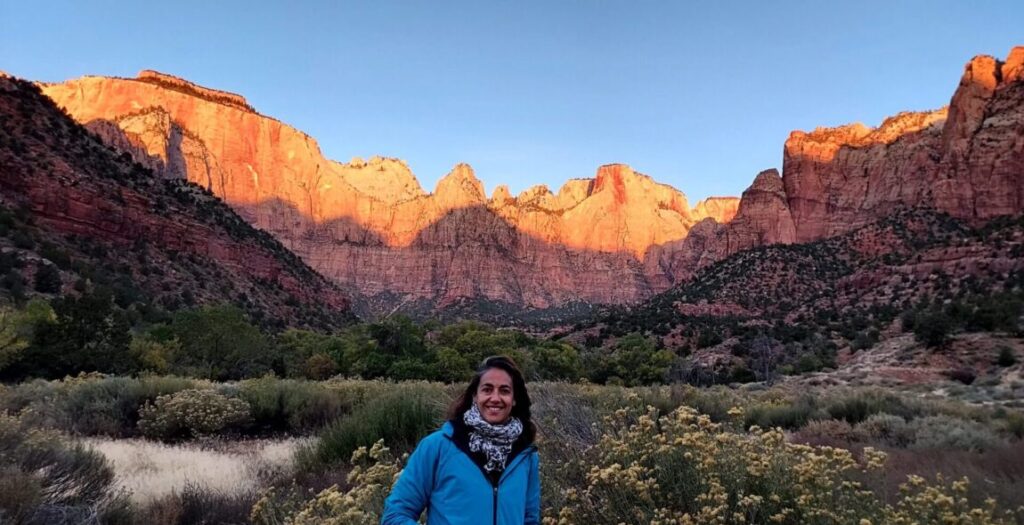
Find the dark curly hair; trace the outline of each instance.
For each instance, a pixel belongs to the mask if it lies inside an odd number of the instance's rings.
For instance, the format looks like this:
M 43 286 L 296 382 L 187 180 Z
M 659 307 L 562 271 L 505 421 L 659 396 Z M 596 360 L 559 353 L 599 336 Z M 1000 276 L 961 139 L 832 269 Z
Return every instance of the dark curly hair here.
M 523 437 L 531 444 L 536 436 L 536 429 L 531 417 L 531 401 L 526 386 L 524 377 L 518 366 L 511 358 L 504 356 L 493 356 L 485 359 L 477 369 L 473 377 L 464 392 L 452 401 L 447 413 L 447 419 L 451 421 L 461 420 L 462 416 L 471 406 L 482 377 L 488 370 L 496 368 L 505 371 L 512 379 L 514 404 L 510 415 L 519 419 L 523 426 Z

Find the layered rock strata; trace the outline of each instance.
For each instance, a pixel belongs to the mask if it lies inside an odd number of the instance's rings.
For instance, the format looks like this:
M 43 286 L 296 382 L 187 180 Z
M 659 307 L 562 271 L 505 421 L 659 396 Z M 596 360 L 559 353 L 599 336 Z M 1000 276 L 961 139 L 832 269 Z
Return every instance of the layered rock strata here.
M 802 242 L 839 234 L 885 215 L 897 207 L 928 205 L 962 219 L 977 220 L 1024 212 L 1024 47 L 1015 47 L 1004 63 L 988 56 L 977 56 L 968 63 L 948 108 L 924 113 L 905 113 L 889 118 L 876 130 L 857 124 L 835 128 L 821 128 L 809 133 L 793 132 L 785 143 L 783 173 L 785 191 L 796 231 L 796 241 Z
M 903 207 L 930 206 L 960 218 L 979 221 L 1024 210 L 1024 47 L 1016 47 L 1005 61 L 980 56 L 970 61 L 947 110 L 897 114 L 873 129 L 859 124 L 792 133 L 785 144 L 783 170 L 761 172 L 741 198 L 708 199 L 691 208 L 683 194 L 623 165 L 602 165 L 594 179 L 570 179 L 555 193 L 540 185 L 514 196 L 502 185 L 488 199 L 469 165 L 458 165 L 427 194 L 402 161 L 376 157 L 342 164 L 323 158 L 314 139 L 286 125 L 255 112 L 243 98 L 148 71 L 135 80 L 89 77 L 43 87 L 48 95 L 114 145 L 168 177 L 187 178 L 206 187 L 232 205 L 249 221 L 274 235 L 325 275 L 365 296 L 392 295 L 391 306 L 424 298 L 443 305 L 468 296 L 539 308 L 574 300 L 609 303 L 637 301 L 688 278 L 699 268 L 745 248 L 770 243 L 805 242 L 844 233 Z
M 593 179 L 570 179 L 555 193 L 540 185 L 513 197 L 505 186 L 488 198 L 470 166 L 460 163 L 427 194 L 403 161 L 378 157 L 341 163 L 323 158 L 314 139 L 280 122 L 256 113 L 243 98 L 145 71 L 136 79 L 90 77 L 42 87 L 46 94 L 113 145 L 167 177 L 185 178 L 209 188 L 256 226 L 270 232 L 324 275 L 364 296 L 395 294 L 393 303 L 426 298 L 442 305 L 463 297 L 483 298 L 542 309 L 572 300 L 595 302 L 627 302 L 642 299 L 671 285 L 679 277 L 647 252 L 685 238 L 691 226 L 707 218 L 725 223 L 736 213 L 737 198 L 711 198 L 691 208 L 684 194 L 618 163 L 601 167 Z
M 23 209 L 47 237 L 75 247 L 88 240 L 132 255 L 114 267 L 97 271 L 119 271 L 118 278 L 147 291 L 152 298 L 184 295 L 200 302 L 222 302 L 244 293 L 247 309 L 265 314 L 275 325 L 331 327 L 350 321 L 349 303 L 339 288 L 311 269 L 270 236 L 252 228 L 219 200 L 191 184 L 156 179 L 153 174 L 110 150 L 65 115 L 35 85 L 0 73 L 0 168 L 0 200 L 7 209 Z M 195 263 L 159 266 L 158 261 L 186 259 Z M 325 314 L 315 320 L 302 317 L 314 309 Z M 219 276 L 217 282 L 209 282 L 207 271 Z M 74 253 L 52 248 L 53 253 Z M 97 248 L 94 253 L 107 253 Z

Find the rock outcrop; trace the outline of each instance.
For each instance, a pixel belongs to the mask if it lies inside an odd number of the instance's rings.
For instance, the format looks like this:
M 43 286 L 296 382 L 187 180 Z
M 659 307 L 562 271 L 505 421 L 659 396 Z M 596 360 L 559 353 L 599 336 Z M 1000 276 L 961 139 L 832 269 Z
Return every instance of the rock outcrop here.
M 776 169 L 762 171 L 755 179 L 753 183 L 743 194 L 739 204 L 739 209 L 734 218 L 727 228 L 725 253 L 733 253 L 752 247 L 777 243 L 794 243 L 796 235 L 795 228 L 788 204 L 783 181 Z
M 921 113 L 903 113 L 888 119 L 876 130 L 858 124 L 791 134 L 785 145 L 783 175 L 785 190 L 796 231 L 797 243 L 843 233 L 887 214 L 897 207 L 930 206 L 956 217 L 975 221 L 1024 211 L 1024 83 L 1022 77 L 1024 47 L 1013 48 L 1005 63 L 984 55 L 970 60 L 947 109 Z

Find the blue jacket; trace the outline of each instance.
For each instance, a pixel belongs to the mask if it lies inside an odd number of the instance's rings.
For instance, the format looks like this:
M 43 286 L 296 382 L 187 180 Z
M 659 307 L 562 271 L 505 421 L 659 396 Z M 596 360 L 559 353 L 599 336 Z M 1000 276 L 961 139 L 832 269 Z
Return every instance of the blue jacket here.
M 539 461 L 536 447 L 531 445 L 511 459 L 495 487 L 470 456 L 461 450 L 453 440 L 454 428 L 448 421 L 443 427 L 423 439 L 409 458 L 406 466 L 385 502 L 381 525 L 414 525 L 423 510 L 427 507 L 427 525 L 538 525 L 540 521 L 540 500 Z

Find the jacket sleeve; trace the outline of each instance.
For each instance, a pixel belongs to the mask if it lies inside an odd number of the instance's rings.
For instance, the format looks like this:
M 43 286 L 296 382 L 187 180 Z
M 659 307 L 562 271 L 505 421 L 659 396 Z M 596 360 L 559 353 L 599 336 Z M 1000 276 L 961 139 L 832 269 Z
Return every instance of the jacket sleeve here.
M 534 451 L 531 466 L 527 488 L 526 500 L 525 525 L 539 525 L 541 521 L 540 512 L 540 505 L 541 501 L 540 492 L 539 463 L 539 455 Z
M 385 501 L 381 525 L 416 525 L 420 515 L 429 502 L 433 487 L 435 460 L 439 452 L 438 447 L 438 440 L 431 435 L 421 441 L 408 460 L 405 468 Z

